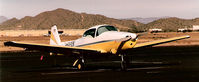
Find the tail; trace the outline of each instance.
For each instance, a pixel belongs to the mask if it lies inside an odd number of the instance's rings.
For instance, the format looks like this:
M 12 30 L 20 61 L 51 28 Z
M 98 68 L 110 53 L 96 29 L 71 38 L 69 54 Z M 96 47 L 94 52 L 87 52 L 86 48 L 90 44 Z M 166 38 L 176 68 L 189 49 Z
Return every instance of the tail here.
M 55 24 L 52 28 L 51 26 L 51 30 L 50 41 L 50 45 L 61 45 L 61 42 L 58 32 L 56 25 Z

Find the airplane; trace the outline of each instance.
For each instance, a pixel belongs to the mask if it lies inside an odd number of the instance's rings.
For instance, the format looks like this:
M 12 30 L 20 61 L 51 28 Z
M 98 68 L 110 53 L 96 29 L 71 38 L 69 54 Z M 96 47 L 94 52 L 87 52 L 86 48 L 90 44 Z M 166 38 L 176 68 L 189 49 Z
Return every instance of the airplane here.
M 96 55 L 100 56 L 101 55 L 107 55 L 120 56 L 121 58 L 121 68 L 122 70 L 126 70 L 128 63 L 128 59 L 126 54 L 124 51 L 128 49 L 133 49 L 151 46 L 157 45 L 174 41 L 190 38 L 190 36 L 189 35 L 171 38 L 142 43 L 136 44 L 139 36 L 142 36 L 140 35 L 135 33 L 125 32 L 121 32 L 115 27 L 111 25 L 105 24 L 101 25 L 97 25 L 92 27 L 85 31 L 82 37 L 76 40 L 61 42 L 56 25 L 55 24 L 52 28 L 51 26 L 50 44 L 42 44 L 32 43 L 20 42 L 10 41 L 4 42 L 4 45 L 7 46 L 21 47 L 30 50 L 36 50 L 44 52 L 50 52 L 52 56 L 53 55 L 57 55 L 62 54 L 67 56 L 72 55 L 76 56 L 74 57 L 78 60 L 74 61 L 73 66 L 80 70 L 86 69 L 85 68 L 85 64 L 86 64 L 85 60 L 85 56 L 91 55 L 95 56 Z

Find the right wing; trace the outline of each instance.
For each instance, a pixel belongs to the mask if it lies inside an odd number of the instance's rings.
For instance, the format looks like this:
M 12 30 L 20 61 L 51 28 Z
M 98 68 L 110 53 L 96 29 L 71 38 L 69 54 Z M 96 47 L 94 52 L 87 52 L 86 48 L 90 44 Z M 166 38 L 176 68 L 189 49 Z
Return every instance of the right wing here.
M 132 48 L 135 48 L 145 47 L 157 45 L 170 42 L 179 40 L 189 38 L 191 37 L 187 35 L 187 36 L 176 37 L 172 38 L 159 40 L 150 42 L 148 42 L 137 44 Z

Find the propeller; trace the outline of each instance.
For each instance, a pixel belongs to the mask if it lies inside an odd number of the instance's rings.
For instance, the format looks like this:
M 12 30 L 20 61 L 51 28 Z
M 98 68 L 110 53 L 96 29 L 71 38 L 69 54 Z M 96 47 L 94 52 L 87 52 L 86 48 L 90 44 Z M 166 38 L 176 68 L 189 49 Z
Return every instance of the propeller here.
M 148 34 L 148 32 L 145 32 L 137 34 L 136 38 L 134 39 L 136 39 L 141 36 Z
M 130 37 L 132 36 L 127 36 L 124 38 L 117 40 L 115 41 L 121 42 L 117 50 L 117 53 L 115 54 L 120 54 L 121 52 L 121 50 L 125 43 L 130 40 L 135 41 L 139 38 L 138 37 L 142 36 L 147 34 L 149 32 L 146 32 L 142 33 L 136 34 L 138 35 L 134 38 Z
M 132 37 L 128 36 L 119 40 L 116 40 L 121 42 L 117 50 L 116 54 L 122 53 L 121 52 L 121 50 L 123 46 L 127 41 L 132 40 Z M 134 39 L 135 39 L 135 38 L 134 37 Z

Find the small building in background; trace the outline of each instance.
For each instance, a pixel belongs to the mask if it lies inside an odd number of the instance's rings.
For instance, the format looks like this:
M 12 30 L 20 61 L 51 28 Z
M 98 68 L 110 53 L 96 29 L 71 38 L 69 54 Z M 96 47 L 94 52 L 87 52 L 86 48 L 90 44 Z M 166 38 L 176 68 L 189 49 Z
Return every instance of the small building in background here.
M 193 25 L 192 28 L 186 28 L 188 27 L 178 29 L 177 32 L 186 32 L 199 31 L 199 25 Z
M 153 33 L 162 32 L 164 30 L 157 28 L 152 28 L 154 29 L 149 29 L 149 32 Z
M 192 28 L 181 28 L 176 31 L 178 32 L 186 32 L 199 31 L 199 25 L 193 25 Z
M 182 28 L 181 28 L 176 31 L 178 32 L 185 32 L 186 29 Z
M 176 31 L 178 32 L 192 32 L 194 30 L 191 28 L 181 28 Z
M 199 25 L 193 25 L 193 31 L 199 31 Z

